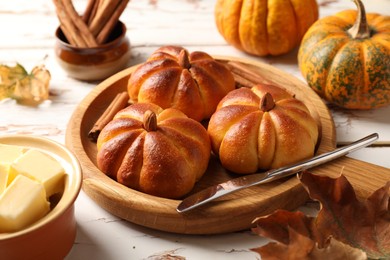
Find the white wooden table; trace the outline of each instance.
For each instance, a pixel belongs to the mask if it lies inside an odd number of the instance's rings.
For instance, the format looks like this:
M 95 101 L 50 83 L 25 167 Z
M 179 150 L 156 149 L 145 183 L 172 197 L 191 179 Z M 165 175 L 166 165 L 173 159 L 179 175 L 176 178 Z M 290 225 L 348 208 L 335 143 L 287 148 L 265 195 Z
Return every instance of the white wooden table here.
M 10 99 L 0 101 L 0 134 L 31 134 L 48 137 L 65 144 L 65 132 L 70 116 L 80 102 L 99 82 L 87 83 L 69 78 L 56 62 L 54 54 L 54 32 L 58 24 L 53 3 L 47 0 L 36 0 L 32 1 L 0 1 L 0 63 L 10 65 L 20 62 L 29 71 L 35 65 L 43 62 L 52 74 L 50 99 L 37 107 L 28 107 L 20 105 Z M 67 259 L 162 259 L 158 257 L 170 255 L 182 259 L 259 259 L 260 257 L 248 249 L 262 245 L 269 242 L 248 231 L 212 236 L 197 236 L 170 234 L 149 229 L 121 220 L 97 206 L 85 193 L 81 192 L 76 202 L 76 216 L 78 227 L 78 232 L 75 244 Z M 228 45 L 217 31 L 214 21 L 213 9 L 215 1 L 201 0 L 131 0 L 121 19 L 128 27 L 128 36 L 132 45 L 130 66 L 142 62 L 159 46 L 171 44 L 184 46 L 191 51 L 200 50 L 215 55 L 242 57 L 253 59 L 273 65 L 303 80 L 297 65 L 297 50 L 283 56 L 259 58 L 247 55 Z M 360 138 L 373 132 L 379 133 L 379 141 L 372 147 L 353 153 L 352 157 L 390 168 L 390 106 L 385 108 L 363 112 L 332 109 L 337 132 L 337 143 L 343 144 Z M 320 7 L 320 17 L 328 16 L 345 9 L 355 8 L 350 0 L 318 0 Z M 390 16 L 390 0 L 365 0 L 366 12 L 379 12 Z M 77 10 L 84 10 L 87 0 L 73 0 Z M 302 210 L 311 210 L 304 206 Z

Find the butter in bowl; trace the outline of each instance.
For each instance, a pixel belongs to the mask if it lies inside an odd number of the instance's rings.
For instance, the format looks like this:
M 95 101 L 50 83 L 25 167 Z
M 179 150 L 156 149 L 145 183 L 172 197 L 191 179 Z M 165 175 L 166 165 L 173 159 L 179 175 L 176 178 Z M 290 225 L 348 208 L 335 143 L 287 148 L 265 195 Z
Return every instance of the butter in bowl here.
M 68 253 L 72 247 L 76 236 L 76 223 L 74 213 L 74 203 L 81 189 L 82 175 L 79 163 L 72 153 L 62 145 L 46 138 L 27 135 L 8 135 L 0 137 L 0 255 L 6 259 L 63 259 Z

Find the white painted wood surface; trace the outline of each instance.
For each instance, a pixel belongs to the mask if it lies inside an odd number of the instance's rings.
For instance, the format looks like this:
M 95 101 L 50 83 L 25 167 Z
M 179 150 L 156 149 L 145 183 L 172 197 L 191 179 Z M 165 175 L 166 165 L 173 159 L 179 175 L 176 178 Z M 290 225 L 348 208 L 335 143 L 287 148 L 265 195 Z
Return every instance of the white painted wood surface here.
M 0 101 L 0 134 L 31 134 L 45 136 L 63 143 L 67 123 L 72 113 L 81 100 L 95 87 L 98 82 L 86 83 L 69 78 L 56 62 L 54 54 L 54 32 L 58 24 L 52 2 L 47 0 L 36 0 L 32 1 L 0 1 L 0 63 L 10 65 L 20 62 L 29 71 L 35 65 L 43 62 L 52 74 L 50 99 L 37 107 L 22 106 L 10 99 Z M 248 231 L 214 236 L 191 236 L 171 234 L 147 229 L 121 220 L 101 209 L 82 192 L 76 202 L 76 215 L 78 226 L 78 233 L 75 245 L 66 259 L 157 259 L 161 256 L 168 255 L 190 259 L 259 259 L 258 255 L 248 250 L 268 242 Z M 255 57 L 247 55 L 228 45 L 217 31 L 213 17 L 214 0 L 131 0 L 121 19 L 128 28 L 128 36 L 132 45 L 132 58 L 129 65 L 141 63 L 158 47 L 169 44 L 182 45 L 191 51 L 200 50 L 211 54 L 249 58 L 267 63 L 279 68 L 303 80 L 298 68 L 296 58 L 297 50 L 279 57 Z M 337 140 L 339 144 L 347 143 L 377 131 L 381 137 L 376 147 L 363 149 L 350 156 L 390 168 L 390 107 L 369 111 L 348 111 L 331 108 L 337 130 Z M 319 0 L 321 17 L 331 15 L 341 10 L 355 8 L 351 0 Z M 390 0 L 365 0 L 366 11 L 390 15 Z M 87 0 L 74 0 L 77 10 L 83 10 Z M 304 207 L 301 209 L 312 212 L 310 208 Z

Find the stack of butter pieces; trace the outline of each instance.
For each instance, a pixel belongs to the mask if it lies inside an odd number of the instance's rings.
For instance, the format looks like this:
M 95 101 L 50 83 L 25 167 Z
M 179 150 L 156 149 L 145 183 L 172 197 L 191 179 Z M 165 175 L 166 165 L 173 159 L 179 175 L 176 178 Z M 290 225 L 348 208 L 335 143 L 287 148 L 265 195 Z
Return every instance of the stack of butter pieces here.
M 64 186 L 64 181 L 65 171 L 60 162 L 48 154 L 38 149 L 6 144 L 0 144 L 0 233 L 14 232 L 22 229 L 32 224 L 47 214 L 51 209 L 49 200 L 50 196 L 63 192 Z

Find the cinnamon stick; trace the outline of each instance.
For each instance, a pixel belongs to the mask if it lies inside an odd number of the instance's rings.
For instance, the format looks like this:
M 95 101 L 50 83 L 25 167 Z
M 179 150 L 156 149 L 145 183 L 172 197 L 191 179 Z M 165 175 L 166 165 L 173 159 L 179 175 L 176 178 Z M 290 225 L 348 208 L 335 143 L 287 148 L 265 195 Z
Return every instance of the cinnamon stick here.
M 86 8 L 83 14 L 82 18 L 85 23 L 88 24 L 88 22 L 91 16 L 93 10 L 97 1 L 98 0 L 89 0 L 87 4 Z
M 114 27 L 118 22 L 119 18 L 125 9 L 129 1 L 130 0 L 121 0 L 118 5 L 115 9 L 112 15 L 99 33 L 98 33 L 97 37 L 97 41 L 100 45 L 101 44 L 105 43 Z
M 78 44 L 76 40 L 72 37 L 72 33 L 69 29 L 68 31 L 68 27 L 67 27 L 62 24 L 61 26 L 60 24 L 60 27 L 63 33 L 68 41 L 68 43 L 74 46 L 78 46 Z
M 248 66 L 238 62 L 232 61 L 226 62 L 228 67 L 231 71 L 236 79 L 244 85 L 248 84 L 248 82 L 256 84 L 262 83 L 265 84 L 273 84 L 273 83 L 257 73 L 253 70 L 248 67 Z M 247 86 L 250 87 L 252 86 Z
M 87 45 L 87 47 L 95 47 L 98 45 L 95 38 L 94 37 L 89 29 L 85 23 L 75 10 L 71 0 L 62 0 L 65 10 L 70 18 L 78 29 L 79 29 L 81 37 L 82 37 Z
M 234 79 L 238 88 L 244 87 L 251 88 L 256 85 L 256 82 L 251 81 L 240 75 L 234 72 L 232 72 Z
M 60 26 L 69 43 L 77 47 L 95 47 L 106 42 L 110 34 L 119 20 L 119 18 L 125 9 L 129 1 L 130 0 L 88 0 L 88 2 L 84 13 L 81 18 L 72 4 L 72 0 L 52 0 L 56 7 L 56 12 L 60 22 Z
M 129 97 L 127 92 L 121 92 L 116 95 L 114 99 L 107 108 L 104 112 L 98 119 L 88 134 L 88 137 L 91 141 L 96 142 L 101 131 L 114 117 L 117 113 L 128 105 Z
M 89 28 L 93 20 L 96 15 L 98 9 L 100 5 L 100 1 L 102 0 L 96 0 L 93 7 L 91 11 L 91 13 L 88 19 L 89 20 L 85 22 L 88 24 Z
M 94 37 L 98 37 L 97 36 L 102 29 L 104 25 L 112 15 L 114 12 L 120 1 L 121 0 L 109 0 L 111 1 L 105 0 L 107 1 L 102 1 L 98 8 L 97 12 L 91 23 L 90 28 L 90 30 L 94 36 Z
M 63 2 L 60 0 L 53 0 L 54 5 L 55 4 L 56 8 L 56 12 L 58 17 L 60 21 L 61 27 L 65 36 L 69 42 L 70 43 L 78 47 L 87 47 L 87 45 L 85 41 L 80 35 L 80 33 L 78 29 L 71 19 L 69 17 L 65 9 Z

